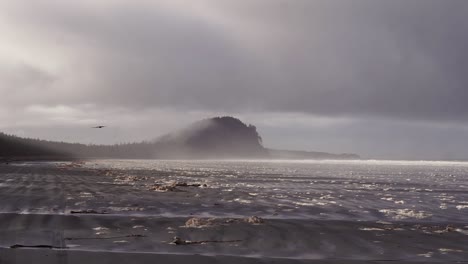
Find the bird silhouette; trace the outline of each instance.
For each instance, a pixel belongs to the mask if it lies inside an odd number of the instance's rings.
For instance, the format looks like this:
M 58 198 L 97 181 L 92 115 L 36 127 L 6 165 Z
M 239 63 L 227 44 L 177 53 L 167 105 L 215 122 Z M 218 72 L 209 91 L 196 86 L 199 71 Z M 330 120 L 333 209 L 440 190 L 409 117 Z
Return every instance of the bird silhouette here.
M 94 128 L 103 128 L 107 126 L 94 126 L 96 127 L 91 127 Z

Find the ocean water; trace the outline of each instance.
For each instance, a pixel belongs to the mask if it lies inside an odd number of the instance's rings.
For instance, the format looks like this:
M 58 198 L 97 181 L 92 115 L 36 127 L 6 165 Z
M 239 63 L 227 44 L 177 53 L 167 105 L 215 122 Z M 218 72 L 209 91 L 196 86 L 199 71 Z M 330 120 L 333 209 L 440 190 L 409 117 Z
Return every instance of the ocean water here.
M 110 258 L 112 253 L 127 254 L 139 253 L 214 256 L 230 256 L 254 258 L 276 258 L 286 260 L 330 260 L 340 264 L 346 261 L 375 260 L 401 263 L 430 261 L 444 263 L 468 260 L 468 163 L 456 162 L 380 161 L 234 161 L 90 160 L 85 162 L 30 162 L 0 165 L 0 250 L 7 249 L 12 245 L 48 245 L 76 252 L 99 252 Z M 200 242 L 195 245 L 178 246 L 171 243 L 176 236 L 185 241 Z M 255 215 L 260 222 L 248 222 Z
M 175 182 L 202 183 L 207 185 L 207 191 L 194 198 L 197 203 L 189 203 L 190 210 L 181 206 L 167 212 L 176 215 L 185 215 L 189 213 L 207 216 L 215 216 L 256 215 L 269 218 L 317 219 L 363 221 L 413 221 L 436 222 L 466 222 L 468 218 L 468 163 L 462 162 L 390 161 L 158 161 L 136 160 L 104 160 L 93 163 L 89 162 L 84 166 L 94 169 L 110 169 L 122 171 L 129 175 L 148 176 L 148 182 Z M 221 208 L 212 205 L 216 203 L 225 205 Z

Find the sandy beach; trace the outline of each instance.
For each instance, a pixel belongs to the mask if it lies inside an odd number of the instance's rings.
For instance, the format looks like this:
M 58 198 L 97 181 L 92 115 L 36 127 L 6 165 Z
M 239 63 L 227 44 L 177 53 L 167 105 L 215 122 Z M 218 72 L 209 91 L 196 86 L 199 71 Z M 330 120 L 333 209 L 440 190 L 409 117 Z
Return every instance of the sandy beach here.
M 210 164 L 156 163 L 149 169 L 137 162 L 121 164 L 97 161 L 84 163 L 48 162 L 0 165 L 0 263 L 153 263 L 158 260 L 164 263 L 278 263 L 424 263 L 428 262 L 449 263 L 462 263 L 468 259 L 466 211 L 459 200 L 453 206 L 447 200 L 448 209 L 439 214 L 420 198 L 421 209 L 387 195 L 379 198 L 380 192 L 356 188 L 355 192 L 347 199 L 331 188 L 350 181 L 350 179 L 292 173 L 287 175 L 282 171 L 286 165 L 273 171 L 248 168 L 251 174 L 236 169 L 241 164 Z M 304 182 L 327 181 L 328 186 L 317 184 L 306 193 L 298 187 L 290 190 L 297 192 L 289 194 L 276 188 L 275 183 L 284 183 L 286 178 L 291 182 L 298 181 L 301 186 Z M 462 188 L 446 195 L 453 200 L 467 198 Z M 437 190 L 411 194 L 435 200 Z M 296 196 L 307 194 L 313 198 L 308 205 Z M 376 205 L 380 209 L 366 208 L 365 200 Z M 359 202 L 353 199 L 354 194 L 362 195 L 364 200 Z M 250 165 L 267 166 L 263 163 Z M 370 184 L 362 181 L 361 186 Z M 387 205 L 390 198 L 392 206 Z

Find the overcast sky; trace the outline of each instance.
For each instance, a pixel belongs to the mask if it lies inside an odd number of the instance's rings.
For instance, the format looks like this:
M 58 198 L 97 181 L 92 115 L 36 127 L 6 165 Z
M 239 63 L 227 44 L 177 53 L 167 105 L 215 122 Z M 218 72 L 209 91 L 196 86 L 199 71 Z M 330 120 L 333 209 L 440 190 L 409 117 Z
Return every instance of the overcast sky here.
M 0 131 L 30 137 L 88 143 L 114 143 L 151 139 L 200 119 L 218 115 L 233 115 L 257 126 L 267 147 L 337 152 L 353 152 L 369 158 L 468 159 L 468 0 L 458 0 L 181 0 L 86 0 L 74 1 L 52 0 L 0 0 Z M 99 130 L 88 127 L 102 124 L 110 127 Z

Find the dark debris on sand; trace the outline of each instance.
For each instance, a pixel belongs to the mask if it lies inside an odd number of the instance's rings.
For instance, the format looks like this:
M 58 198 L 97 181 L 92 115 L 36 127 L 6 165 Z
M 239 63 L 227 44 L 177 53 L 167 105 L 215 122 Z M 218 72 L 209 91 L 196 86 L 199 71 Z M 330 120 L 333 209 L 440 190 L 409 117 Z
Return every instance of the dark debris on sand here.
M 91 209 L 88 209 L 84 210 L 76 210 L 76 211 L 74 210 L 70 211 L 70 214 L 110 214 L 106 211 L 98 211 Z
M 28 245 L 17 244 L 10 246 L 11 249 L 26 248 L 30 248 L 47 249 L 66 249 L 69 247 L 58 247 L 50 245 Z
M 174 240 L 169 244 L 180 245 L 197 245 L 209 243 L 231 243 L 242 242 L 242 240 L 208 240 L 194 241 L 184 240 L 178 237 L 174 237 Z
M 168 185 L 160 184 L 155 184 L 148 190 L 153 191 L 165 191 L 163 192 L 169 191 L 173 192 L 176 191 L 180 191 L 178 192 L 184 191 L 177 188 L 178 187 L 207 187 L 207 185 L 205 184 L 189 184 L 185 182 L 175 182 L 173 183 Z

